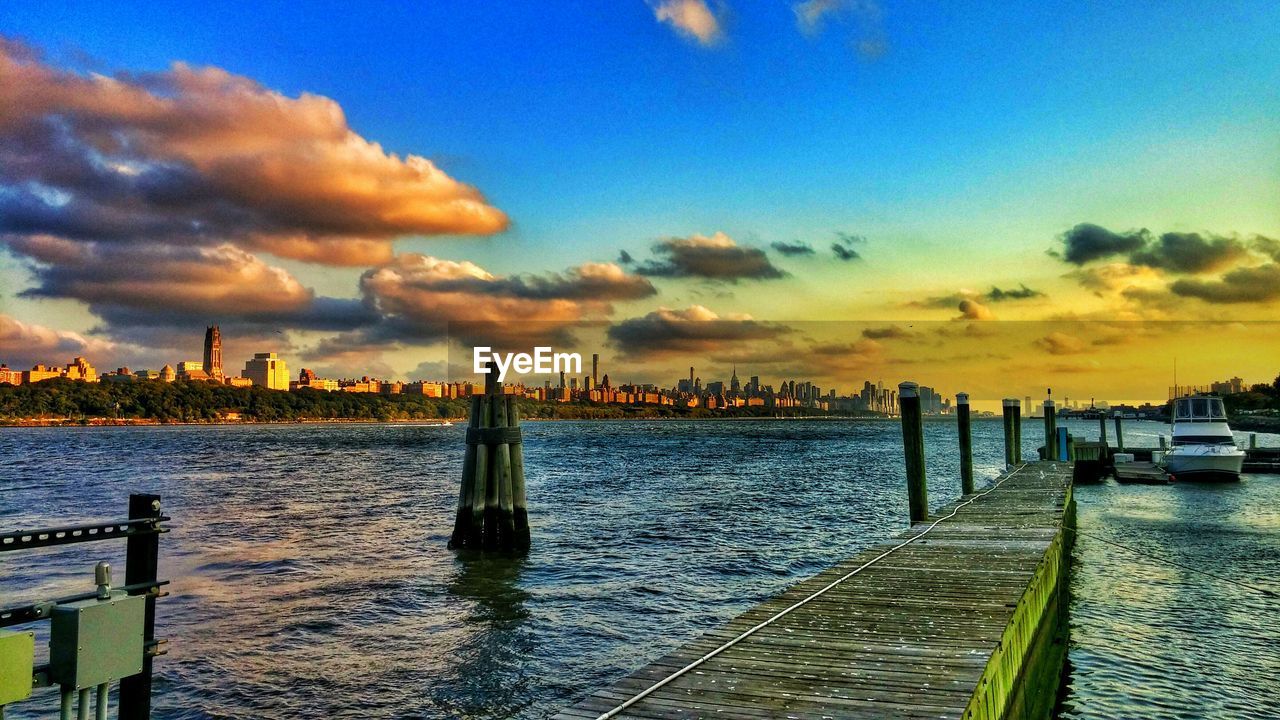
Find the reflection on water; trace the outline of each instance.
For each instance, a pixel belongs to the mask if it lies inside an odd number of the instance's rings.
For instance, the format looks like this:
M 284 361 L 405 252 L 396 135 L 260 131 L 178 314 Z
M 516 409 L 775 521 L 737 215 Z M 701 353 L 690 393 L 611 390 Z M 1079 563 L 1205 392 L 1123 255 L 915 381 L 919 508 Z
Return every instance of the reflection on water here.
M 525 432 L 533 547 L 527 557 L 460 557 L 446 549 L 456 502 L 464 429 L 405 425 L 40 429 L 0 431 L 0 458 L 10 490 L 0 495 L 0 528 L 32 527 L 123 514 L 130 491 L 162 494 L 174 531 L 162 539 L 161 574 L 174 582 L 159 611 L 159 635 L 171 639 L 170 654 L 157 661 L 157 718 L 540 718 L 809 575 L 903 529 L 906 507 L 898 423 L 837 421 L 637 422 L 527 424 Z M 1201 688 L 1236 682 L 1250 694 L 1279 669 L 1262 644 L 1277 639 L 1258 632 L 1233 656 L 1229 643 L 1269 607 L 1205 587 L 1200 579 L 1101 550 L 1081 539 L 1082 566 L 1076 615 L 1072 712 L 1081 717 L 1125 705 L 1128 683 L 1157 681 L 1189 663 L 1201 663 L 1200 645 L 1214 646 L 1213 665 L 1193 669 Z M 1258 479 L 1235 488 L 1082 488 L 1080 526 L 1185 555 L 1209 555 L 1274 582 L 1277 481 Z M 123 563 L 123 544 L 97 543 L 0 558 L 0 604 L 87 590 L 95 560 Z M 926 423 L 931 504 L 942 505 L 958 493 L 954 424 Z M 975 452 L 980 482 L 994 476 L 1002 457 L 999 421 L 975 421 Z M 1106 608 L 1113 594 L 1177 610 L 1149 616 Z M 26 703 L 10 709 L 10 718 L 48 717 L 51 706 Z M 1186 700 L 1198 687 L 1187 682 L 1182 695 L 1152 689 L 1150 697 Z M 1157 647 L 1118 666 L 1111 660 L 1150 644 Z M 1025 455 L 1033 456 L 1037 426 L 1028 421 Z M 1126 439 L 1135 446 L 1146 429 L 1127 424 Z M 1145 642 L 1125 648 L 1113 639 L 1127 632 Z M 1145 657 L 1164 671 L 1141 673 Z M 1133 708 L 1162 708 L 1139 697 Z M 1207 639 L 1184 632 L 1190 621 Z
M 1280 710 L 1280 599 L 1149 558 L 1153 555 L 1280 593 L 1280 477 L 1272 475 L 1245 476 L 1239 484 L 1180 483 L 1170 486 L 1120 486 L 1113 483 L 1077 487 L 1079 537 L 1073 565 L 1070 664 L 1065 718 L 1276 718 Z M 1135 554 L 1107 543 L 1119 543 L 1145 553 Z

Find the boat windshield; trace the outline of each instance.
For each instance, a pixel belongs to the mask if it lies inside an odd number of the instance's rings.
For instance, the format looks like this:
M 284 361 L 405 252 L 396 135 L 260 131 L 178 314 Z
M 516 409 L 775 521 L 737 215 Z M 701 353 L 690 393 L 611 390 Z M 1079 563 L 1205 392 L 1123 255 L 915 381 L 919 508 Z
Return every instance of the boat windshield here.
M 1179 398 L 1175 403 L 1174 416 L 1176 420 L 1213 420 L 1217 421 L 1226 420 L 1226 415 L 1222 399 L 1214 397 L 1201 397 L 1191 398 Z
M 1222 399 L 1218 398 L 1210 398 L 1210 409 L 1212 418 L 1226 420 L 1226 415 Z
M 1196 398 L 1192 400 L 1193 414 L 1193 419 L 1207 419 L 1209 415 L 1208 409 L 1209 403 L 1207 398 Z

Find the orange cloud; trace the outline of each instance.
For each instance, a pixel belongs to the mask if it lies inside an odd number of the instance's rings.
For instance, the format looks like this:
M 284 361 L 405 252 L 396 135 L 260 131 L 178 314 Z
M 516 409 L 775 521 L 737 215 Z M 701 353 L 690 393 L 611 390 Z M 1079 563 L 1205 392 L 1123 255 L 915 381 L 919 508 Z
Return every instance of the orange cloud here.
M 83 75 L 51 67 L 21 45 L 0 38 L 0 212 L 0 233 L 13 237 L 37 233 L 83 241 L 144 241 L 186 245 L 230 242 L 292 258 L 327 264 L 370 264 L 390 259 L 390 240 L 403 235 L 488 234 L 504 231 L 509 220 L 473 187 L 455 180 L 423 156 L 394 154 L 351 130 L 337 101 L 307 92 L 293 98 L 266 88 L 251 79 L 216 68 L 175 64 L 167 71 L 153 74 Z
M 694 40 L 704 46 L 710 46 L 719 42 L 724 37 L 720 20 L 711 10 L 705 0 L 659 0 L 651 4 L 655 17 L 660 22 L 665 23 L 676 29 L 678 33 Z

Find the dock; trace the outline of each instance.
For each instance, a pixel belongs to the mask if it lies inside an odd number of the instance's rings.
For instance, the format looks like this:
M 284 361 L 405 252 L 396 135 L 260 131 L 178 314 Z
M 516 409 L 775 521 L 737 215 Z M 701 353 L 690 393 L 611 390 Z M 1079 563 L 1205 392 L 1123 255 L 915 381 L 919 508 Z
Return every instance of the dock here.
M 1116 463 L 1114 467 L 1114 476 L 1117 482 L 1123 484 L 1135 484 L 1164 485 L 1170 482 L 1169 475 L 1164 469 L 1151 462 L 1135 461 L 1134 462 Z
M 749 610 L 723 626 L 654 661 L 556 715 L 561 720 L 596 718 L 979 718 L 1050 717 L 1065 656 L 1066 579 L 1074 518 L 1071 463 L 1042 461 L 1018 465 L 989 486 L 940 509 L 896 537 L 852 557 Z

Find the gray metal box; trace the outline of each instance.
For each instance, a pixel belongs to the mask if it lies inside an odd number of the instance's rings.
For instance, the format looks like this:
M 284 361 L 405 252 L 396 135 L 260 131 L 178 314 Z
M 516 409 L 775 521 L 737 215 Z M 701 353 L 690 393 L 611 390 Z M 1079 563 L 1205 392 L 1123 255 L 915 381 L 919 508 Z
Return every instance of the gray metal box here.
M 21 700 L 30 696 L 32 689 L 32 678 L 34 662 L 34 632 L 9 632 L 0 630 L 0 706 Z
M 50 652 L 50 680 L 60 685 L 77 689 L 89 688 L 139 673 L 142 669 L 144 653 L 143 635 L 146 597 L 131 596 L 117 590 L 109 600 L 88 600 L 55 607 L 51 619 Z

